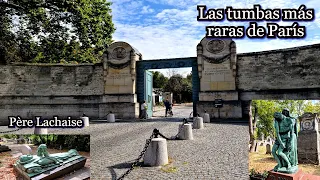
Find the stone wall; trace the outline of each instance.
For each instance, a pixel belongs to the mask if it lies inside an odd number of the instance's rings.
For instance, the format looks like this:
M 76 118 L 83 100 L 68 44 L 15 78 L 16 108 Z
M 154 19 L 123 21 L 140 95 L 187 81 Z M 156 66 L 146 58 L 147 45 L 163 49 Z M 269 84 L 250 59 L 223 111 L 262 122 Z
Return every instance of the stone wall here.
M 319 58 L 320 54 L 320 44 L 305 46 L 286 49 L 242 54 L 237 54 L 237 89 L 243 91 L 249 91 L 270 90 L 274 89 L 278 90 L 282 89 L 287 90 L 308 88 L 308 92 L 314 88 L 320 88 L 320 83 L 319 79 L 320 73 L 320 62 Z
M 0 66 L 0 96 L 65 96 L 88 95 L 103 95 L 103 73 L 102 64 L 92 65 L 25 65 L 14 65 Z
M 34 116 L 41 116 L 45 118 L 51 118 L 56 115 L 63 117 L 71 116 L 77 118 L 84 113 L 92 119 L 101 118 L 106 116 L 111 111 L 116 114 L 116 118 L 124 118 L 136 113 L 134 100 L 129 99 L 123 96 L 119 99 L 125 103 L 120 103 L 113 98 L 104 96 L 104 89 L 103 68 L 102 64 L 68 65 L 43 65 L 17 64 L 13 65 L 0 66 L 0 125 L 6 125 L 8 121 L 8 116 L 20 116 L 23 118 L 34 118 Z M 123 108 L 127 106 L 133 109 Z

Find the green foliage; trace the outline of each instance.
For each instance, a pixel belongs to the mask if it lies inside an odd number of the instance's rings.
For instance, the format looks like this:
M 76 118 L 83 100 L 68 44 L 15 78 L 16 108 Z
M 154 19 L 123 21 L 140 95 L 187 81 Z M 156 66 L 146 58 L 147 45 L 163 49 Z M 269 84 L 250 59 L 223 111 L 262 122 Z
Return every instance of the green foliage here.
M 319 113 L 320 115 L 320 102 L 318 102 L 314 104 L 310 101 L 308 101 L 305 105 L 304 112 L 317 113 Z
M 273 125 L 273 116 L 274 112 L 280 111 L 281 113 L 281 109 L 276 103 L 276 101 L 255 100 L 254 100 L 252 103 L 253 106 L 257 106 L 258 113 L 257 111 L 258 118 L 257 125 L 258 131 L 257 129 L 258 136 L 261 136 L 261 134 L 264 134 L 266 138 L 268 136 L 273 136 L 273 130 L 274 132 Z
M 171 77 L 170 78 L 164 88 L 164 91 L 168 92 L 172 92 L 174 96 L 174 99 L 178 99 L 181 101 L 185 101 L 189 102 L 192 101 L 192 82 L 187 79 L 188 78 L 184 78 L 179 74 L 177 74 Z M 177 96 L 177 95 L 181 95 L 179 99 Z
M 58 148 L 69 149 L 75 149 L 79 151 L 85 151 L 90 152 L 90 136 L 88 135 L 57 135 L 52 134 L 48 135 L 23 135 L 25 139 L 31 139 L 32 143 L 36 145 L 39 145 L 44 143 L 50 148 L 55 148 L 60 149 Z
M 294 117 L 298 120 L 298 115 L 299 116 L 306 112 L 319 113 L 320 111 L 320 102 L 314 104 L 310 101 L 302 100 L 253 100 L 252 102 L 252 106 L 256 106 L 258 109 L 258 114 L 257 119 L 258 117 L 256 134 L 259 138 L 263 133 L 265 137 L 266 137 L 270 135 L 271 137 L 275 137 L 273 124 L 274 119 L 273 116 L 274 112 L 281 112 L 284 108 L 288 108 L 290 111 L 290 116 Z M 298 122 L 298 126 L 299 124 L 299 120 Z
M 153 88 L 164 88 L 168 81 L 168 78 L 164 76 L 161 72 L 156 71 L 154 72 L 153 73 Z
M 14 139 L 19 137 L 15 134 L 5 134 L 0 136 L 1 137 L 8 139 Z
M 250 168 L 250 175 L 248 176 L 253 177 L 254 177 L 266 179 L 267 178 L 269 173 L 267 172 L 269 171 L 263 171 L 265 172 L 261 173 L 252 168 L 251 170 Z
M 179 99 L 179 101 L 186 102 L 191 102 L 192 100 L 192 73 L 191 73 L 185 78 L 184 78 L 179 74 L 175 74 L 168 79 L 168 78 L 164 76 L 161 72 L 156 71 L 154 72 L 153 73 L 153 88 L 161 88 L 166 92 L 172 92 L 174 97 L 174 99 Z
M 81 0 L 77 1 L 69 0 L 59 0 L 55 1 L 49 0 L 8 0 L 8 3 L 0 2 L 0 57 L 5 57 L 0 59 L 10 62 L 15 61 L 38 63 L 62 63 L 78 62 L 82 63 L 87 62 L 99 62 L 102 54 L 105 50 L 107 45 L 112 43 L 112 35 L 115 30 L 114 25 L 112 22 L 111 9 L 110 10 L 111 3 L 104 0 Z

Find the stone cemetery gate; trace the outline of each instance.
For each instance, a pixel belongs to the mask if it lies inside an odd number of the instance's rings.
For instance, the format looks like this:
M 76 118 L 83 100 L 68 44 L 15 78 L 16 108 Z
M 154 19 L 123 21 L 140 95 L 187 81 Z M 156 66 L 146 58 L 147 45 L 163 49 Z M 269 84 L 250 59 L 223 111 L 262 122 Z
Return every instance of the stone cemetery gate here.
M 55 115 L 62 117 L 70 116 L 78 117 L 85 113 L 92 119 L 103 118 L 111 111 L 119 118 L 130 119 L 139 117 L 139 104 L 145 97 L 143 89 L 144 70 L 153 69 L 183 67 L 192 67 L 193 73 L 193 94 L 194 108 L 201 116 L 205 110 L 210 114 L 212 121 L 219 120 L 243 120 L 247 121 L 250 102 L 254 99 L 302 99 L 319 100 L 320 94 L 320 59 L 320 44 L 268 51 L 237 54 L 235 42 L 229 39 L 209 39 L 203 38 L 195 49 L 197 53 L 197 57 L 160 60 L 143 60 L 141 53 L 126 42 L 115 42 L 108 47 L 102 63 L 92 64 L 65 65 L 61 64 L 18 64 L 0 65 L 0 124 L 8 124 L 8 116 L 20 116 L 24 118 L 33 118 L 39 116 L 50 118 Z
M 154 69 L 175 68 L 192 67 L 192 90 L 193 108 L 193 112 L 197 113 L 195 112 L 197 111 L 196 107 L 196 104 L 199 98 L 199 94 L 200 84 L 198 74 L 197 63 L 197 59 L 193 57 L 189 57 L 191 58 L 182 58 L 170 59 L 148 60 L 138 61 L 136 65 L 137 65 L 137 83 L 136 81 L 137 89 L 137 96 L 138 102 L 142 102 L 144 100 L 151 106 L 147 110 L 151 109 L 151 114 L 152 116 L 152 102 L 150 102 L 150 98 L 152 94 L 147 95 L 146 92 L 151 91 L 152 93 L 152 86 L 150 87 L 149 88 L 146 84 L 145 78 L 146 74 L 145 71 L 149 69 Z

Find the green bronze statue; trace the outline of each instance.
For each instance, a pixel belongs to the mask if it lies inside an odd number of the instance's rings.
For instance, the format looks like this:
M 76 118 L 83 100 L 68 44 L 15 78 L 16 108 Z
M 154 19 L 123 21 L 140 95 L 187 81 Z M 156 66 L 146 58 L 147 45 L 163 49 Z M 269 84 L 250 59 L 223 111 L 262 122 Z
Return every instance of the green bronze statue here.
M 15 166 L 28 174 L 30 177 L 35 176 L 42 173 L 46 171 L 60 166 L 64 164 L 80 158 L 82 158 L 82 156 L 80 156 L 76 150 L 72 149 L 65 153 L 48 154 L 47 147 L 45 144 L 41 144 L 38 148 L 37 151 L 37 155 L 22 155 L 16 163 Z
M 297 172 L 298 170 L 297 146 L 298 126 L 298 124 L 295 118 L 291 117 L 290 114 L 289 110 L 287 108 L 282 111 L 282 113 L 277 112 L 273 115 L 275 119 L 274 124 L 276 135 L 276 140 L 274 145 L 272 149 L 272 154 L 278 164 L 274 167 L 274 171 L 277 172 L 287 173 L 291 174 Z

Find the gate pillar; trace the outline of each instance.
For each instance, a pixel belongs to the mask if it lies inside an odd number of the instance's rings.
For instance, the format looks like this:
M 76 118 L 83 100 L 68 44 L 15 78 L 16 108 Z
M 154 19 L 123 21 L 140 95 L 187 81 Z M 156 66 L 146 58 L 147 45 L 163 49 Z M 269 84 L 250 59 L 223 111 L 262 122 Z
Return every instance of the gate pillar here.
M 142 55 L 134 48 L 129 44 L 125 42 L 114 42 L 108 47 L 107 51 L 104 55 L 103 63 L 104 75 L 103 73 L 104 83 L 104 89 L 103 104 L 100 105 L 99 112 L 99 117 L 103 117 L 107 115 L 110 111 L 115 114 L 116 118 L 130 119 L 137 118 L 139 114 L 139 104 L 137 103 L 136 88 L 136 61 L 142 60 Z
M 197 59 L 200 84 L 199 101 L 197 105 L 197 111 L 201 116 L 205 111 L 210 114 L 211 121 L 222 120 L 242 119 L 242 109 L 241 102 L 239 99 L 239 94 L 236 87 L 236 76 L 237 72 L 236 65 L 237 58 L 236 53 L 236 43 L 230 39 L 211 39 L 203 38 L 197 47 Z

